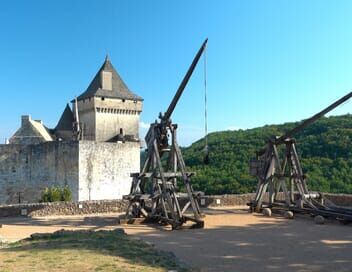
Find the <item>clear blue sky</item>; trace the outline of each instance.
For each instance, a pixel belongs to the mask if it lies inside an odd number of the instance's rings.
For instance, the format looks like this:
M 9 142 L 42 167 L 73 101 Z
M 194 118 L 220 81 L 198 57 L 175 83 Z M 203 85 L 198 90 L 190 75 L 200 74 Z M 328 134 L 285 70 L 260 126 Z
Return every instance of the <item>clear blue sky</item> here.
M 173 95 L 204 38 L 209 37 L 207 56 L 208 70 L 209 131 L 239 128 L 250 128 L 263 125 L 303 119 L 315 113 L 352 89 L 352 1 L 264 1 L 233 1 L 188 1 L 25 1 L 18 1 L 2 1 L 0 11 L 0 90 L 1 96 L 0 119 L 0 141 L 9 136 L 19 127 L 21 114 L 31 114 L 34 119 L 42 119 L 48 127 L 54 127 L 67 102 L 84 91 L 101 65 L 108 51 L 113 63 L 131 90 L 144 98 L 144 110 L 140 120 L 145 123 L 151 123 L 157 116 L 159 111 L 165 111 Z M 179 135 L 181 144 L 186 145 L 204 135 L 203 67 L 199 64 L 173 116 L 173 120 L 181 125 Z M 331 114 L 342 114 L 351 111 L 352 103 L 348 103 Z

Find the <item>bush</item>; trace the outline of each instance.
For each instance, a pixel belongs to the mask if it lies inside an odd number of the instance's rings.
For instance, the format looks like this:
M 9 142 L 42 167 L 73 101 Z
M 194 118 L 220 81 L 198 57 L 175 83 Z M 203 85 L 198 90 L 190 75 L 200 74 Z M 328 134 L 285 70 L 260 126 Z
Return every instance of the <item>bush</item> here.
M 72 194 L 68 186 L 66 186 L 63 188 L 53 186 L 53 187 L 48 188 L 47 186 L 42 192 L 40 202 L 50 202 L 67 201 L 71 201 L 72 199 Z
M 43 191 L 42 190 L 40 202 L 51 202 L 50 199 L 50 192 L 49 188 L 46 187 Z
M 72 194 L 69 188 L 67 187 L 69 186 L 65 186 L 62 190 L 61 199 L 61 201 L 71 201 L 72 199 Z
M 49 200 L 50 202 L 54 202 L 61 201 L 61 189 L 58 187 L 52 187 L 49 195 Z

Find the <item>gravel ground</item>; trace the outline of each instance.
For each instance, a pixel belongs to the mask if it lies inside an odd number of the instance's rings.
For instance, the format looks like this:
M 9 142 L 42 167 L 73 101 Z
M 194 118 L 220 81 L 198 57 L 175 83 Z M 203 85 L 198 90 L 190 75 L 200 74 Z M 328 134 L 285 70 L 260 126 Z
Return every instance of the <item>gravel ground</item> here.
M 9 241 L 15 241 L 27 237 L 34 232 L 53 232 L 60 229 L 111 229 L 122 226 L 128 234 L 140 238 L 162 250 L 171 251 L 183 261 L 203 272 L 212 271 L 302 271 L 352 271 L 352 230 L 351 225 L 341 225 L 335 222 L 328 222 L 323 225 L 316 225 L 310 217 L 297 217 L 293 220 L 288 220 L 281 217 L 265 217 L 261 215 L 250 214 L 238 207 L 236 208 L 208 209 L 204 229 L 192 229 L 173 231 L 164 228 L 140 225 L 117 226 L 117 214 L 84 216 L 33 218 L 0 218 L 0 224 L 4 224 L 0 230 L 0 236 Z

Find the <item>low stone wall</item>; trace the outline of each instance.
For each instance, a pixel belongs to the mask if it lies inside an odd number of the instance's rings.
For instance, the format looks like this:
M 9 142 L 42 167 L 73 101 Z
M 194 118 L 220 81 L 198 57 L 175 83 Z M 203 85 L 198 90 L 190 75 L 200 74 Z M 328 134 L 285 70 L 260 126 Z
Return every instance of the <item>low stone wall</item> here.
M 124 213 L 129 202 L 122 200 L 101 200 L 99 201 L 66 202 L 45 203 L 25 204 L 20 204 L 0 206 L 0 217 L 15 216 L 30 216 L 34 217 L 62 215 L 78 215 L 104 213 Z M 200 207 L 213 207 L 236 206 L 244 206 L 254 198 L 255 194 L 251 193 L 252 194 L 224 195 L 202 196 L 199 200 Z M 325 197 L 337 205 L 348 207 L 348 206 L 352 206 L 352 195 L 344 194 L 324 194 Z
M 226 195 L 219 195 L 205 196 L 201 197 L 200 201 L 200 206 L 202 207 L 206 207 L 227 206 L 245 206 L 249 202 L 255 197 L 255 193 L 248 193 L 250 194 L 246 194 Z
M 127 209 L 128 202 L 121 200 L 103 200 L 99 201 L 93 201 L 71 202 L 38 203 L 30 204 L 19 204 L 4 206 L 0 206 L 0 217 L 13 216 L 28 216 L 37 217 L 41 216 L 62 215 L 76 215 L 85 214 L 108 213 L 118 213 L 123 212 Z
M 332 194 L 324 193 L 323 195 L 329 200 L 333 202 L 335 205 L 347 207 L 352 207 L 352 194 Z
M 22 204 L 4 205 L 0 207 L 0 217 L 15 216 L 28 216 L 37 217 L 44 216 L 67 215 L 95 214 L 98 213 L 120 213 L 125 212 L 128 204 L 128 202 L 123 200 L 101 200 L 99 201 L 64 202 L 44 203 Z M 246 205 L 254 196 L 254 194 L 243 194 L 241 195 L 229 195 L 207 196 L 203 196 L 199 201 L 200 207 L 230 206 L 239 206 Z

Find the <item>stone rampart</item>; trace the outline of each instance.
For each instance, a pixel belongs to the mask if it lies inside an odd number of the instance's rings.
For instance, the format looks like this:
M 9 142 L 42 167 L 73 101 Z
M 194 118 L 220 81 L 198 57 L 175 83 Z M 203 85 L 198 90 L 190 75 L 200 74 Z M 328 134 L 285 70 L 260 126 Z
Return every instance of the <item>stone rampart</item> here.
M 0 204 L 26 203 L 37 202 L 40 198 L 41 191 L 46 187 L 58 186 L 62 187 L 67 185 L 70 189 L 74 200 L 78 200 L 78 142 L 50 142 L 34 145 L 0 145 Z
M 0 145 L 0 204 L 34 203 L 39 201 L 44 188 L 56 186 L 61 187 L 68 186 L 72 194 L 72 201 L 78 201 L 108 199 L 121 199 L 123 195 L 128 194 L 130 189 L 132 180 L 130 173 L 138 172 L 140 168 L 140 142 L 111 143 L 102 143 L 91 141 L 52 141 L 34 145 Z

